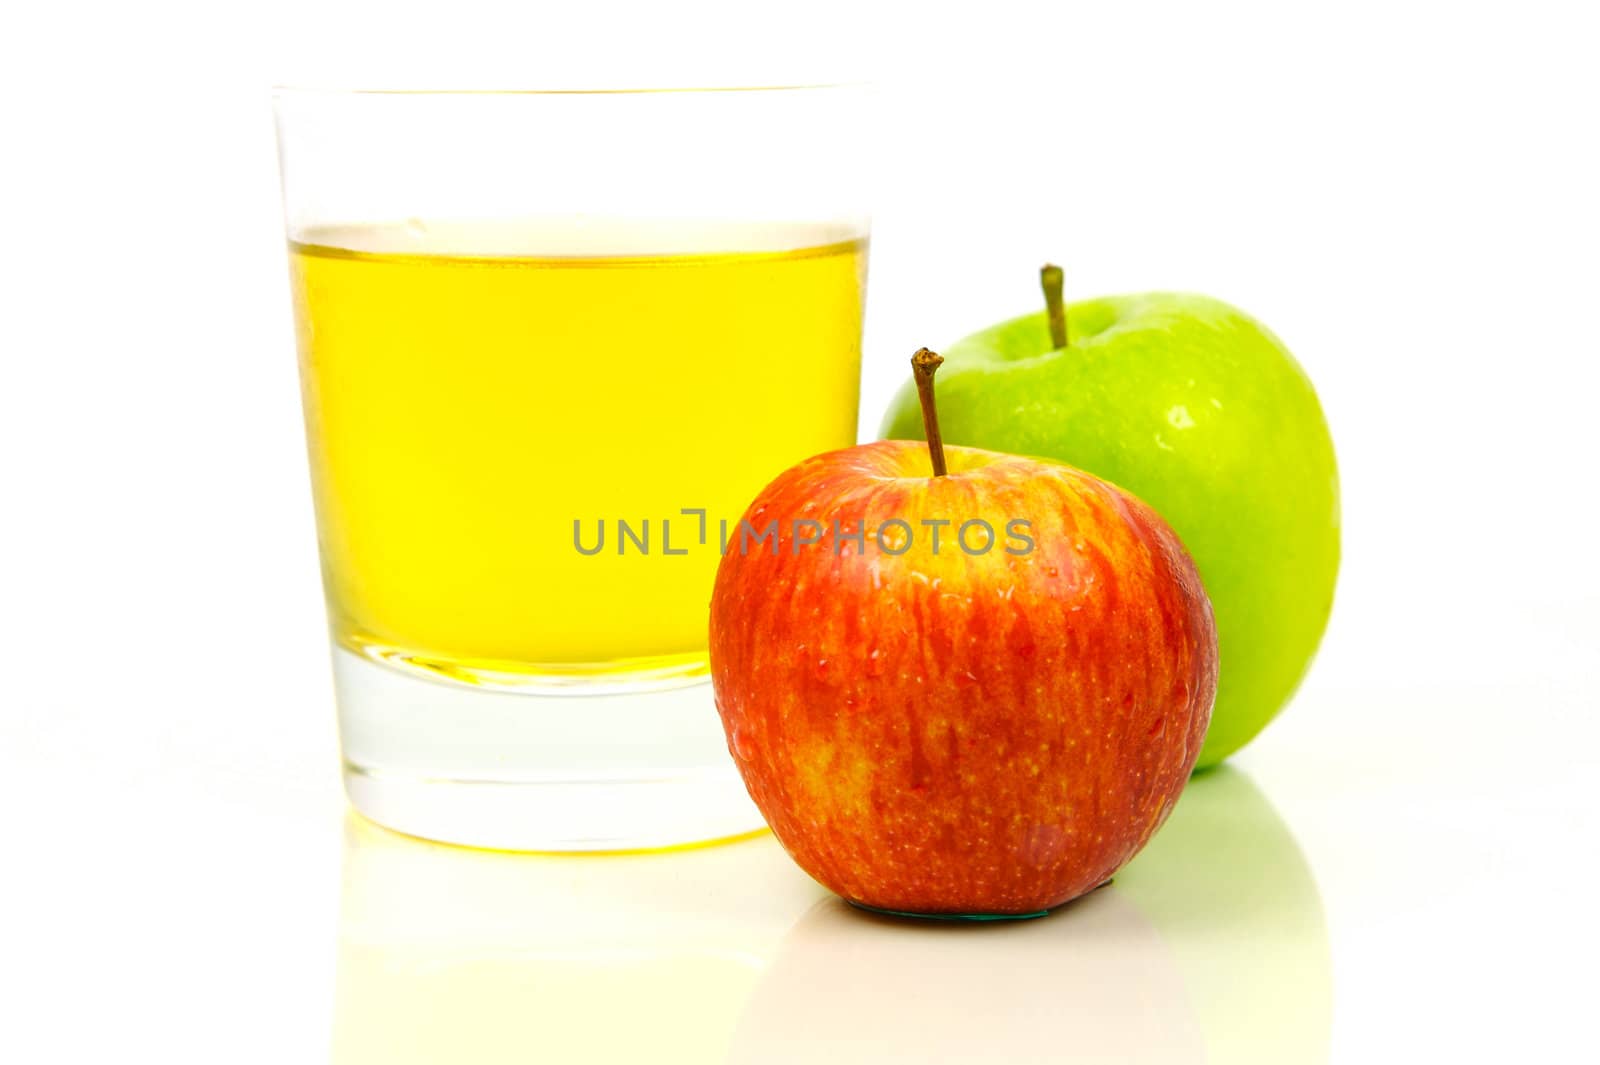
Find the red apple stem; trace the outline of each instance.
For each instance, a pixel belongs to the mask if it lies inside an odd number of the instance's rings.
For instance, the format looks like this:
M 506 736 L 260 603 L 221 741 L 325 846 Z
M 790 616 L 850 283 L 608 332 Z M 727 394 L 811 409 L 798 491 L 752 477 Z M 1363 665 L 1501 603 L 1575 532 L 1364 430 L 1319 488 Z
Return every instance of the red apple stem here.
M 1064 273 L 1061 267 L 1053 264 L 1045 264 L 1040 271 L 1041 284 L 1045 295 L 1051 342 L 1055 350 L 1067 347 L 1069 343 L 1068 327 L 1064 301 Z
M 933 380 L 935 373 L 944 361 L 942 356 L 923 346 L 911 358 L 924 424 L 925 434 L 935 477 L 946 476 L 947 469 L 936 409 Z

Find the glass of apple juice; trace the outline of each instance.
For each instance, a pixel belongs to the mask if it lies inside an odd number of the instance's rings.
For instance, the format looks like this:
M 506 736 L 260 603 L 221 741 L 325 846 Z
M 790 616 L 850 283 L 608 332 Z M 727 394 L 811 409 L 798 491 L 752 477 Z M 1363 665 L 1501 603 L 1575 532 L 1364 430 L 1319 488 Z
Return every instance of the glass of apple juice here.
M 738 835 L 761 825 L 730 760 L 707 680 L 707 603 L 728 530 L 766 481 L 805 456 L 855 443 L 868 227 L 861 186 L 865 88 L 834 87 L 594 92 L 429 92 L 278 90 L 275 102 L 307 443 L 330 631 L 346 791 L 356 808 L 380 824 L 427 839 L 518 850 L 611 850 L 664 847 Z

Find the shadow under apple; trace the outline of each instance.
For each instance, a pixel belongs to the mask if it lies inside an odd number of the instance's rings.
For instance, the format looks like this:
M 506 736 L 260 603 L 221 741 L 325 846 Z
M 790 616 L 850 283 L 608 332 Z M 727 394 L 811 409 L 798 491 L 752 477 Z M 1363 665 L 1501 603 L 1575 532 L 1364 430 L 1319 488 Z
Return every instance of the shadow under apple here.
M 1070 1061 L 1136 1063 L 1204 1062 L 1203 1044 L 1175 963 L 1155 930 L 1126 898 L 1107 887 L 1035 921 L 974 924 L 918 922 L 859 912 L 836 898 L 821 902 L 796 925 L 738 1025 L 730 1061 L 741 1065 L 937 1063 L 1004 1062 L 1008 1065 Z
M 994 1062 L 1276 1062 L 1282 1065 L 1326 1060 L 1329 1007 L 1328 952 L 1318 892 L 1293 837 L 1245 774 L 1227 767 L 1194 778 L 1163 830 L 1114 883 L 1038 920 L 973 924 L 903 920 L 859 911 L 832 897 L 816 905 L 791 929 L 739 1022 L 729 1060 L 739 1065 L 799 1063 Z

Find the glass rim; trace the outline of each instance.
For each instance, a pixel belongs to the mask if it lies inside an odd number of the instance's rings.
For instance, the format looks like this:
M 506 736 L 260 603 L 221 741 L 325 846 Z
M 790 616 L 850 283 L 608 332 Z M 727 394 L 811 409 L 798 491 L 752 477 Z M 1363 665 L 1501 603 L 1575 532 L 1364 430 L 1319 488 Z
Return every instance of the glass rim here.
M 438 88 L 348 87 L 284 84 L 273 84 L 269 90 L 274 98 L 294 96 L 389 97 L 427 97 L 431 98 L 476 97 L 599 96 L 698 95 L 721 95 L 775 93 L 793 93 L 834 90 L 871 89 L 877 84 L 869 80 L 826 82 L 664 87 L 528 88 Z

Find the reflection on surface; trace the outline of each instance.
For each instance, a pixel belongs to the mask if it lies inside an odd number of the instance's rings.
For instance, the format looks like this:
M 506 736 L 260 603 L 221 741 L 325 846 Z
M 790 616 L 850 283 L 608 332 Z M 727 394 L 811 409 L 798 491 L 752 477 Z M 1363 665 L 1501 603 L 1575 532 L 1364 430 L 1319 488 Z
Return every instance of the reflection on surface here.
M 961 1062 L 1273 1062 L 1285 1065 L 1326 1060 L 1330 1002 L 1328 951 L 1320 902 L 1312 877 L 1287 828 L 1245 774 L 1225 767 L 1193 780 L 1163 832 L 1112 885 L 1038 921 L 975 925 L 899 922 L 858 912 L 833 899 L 821 902 L 792 929 L 741 1018 L 731 1058 L 738 1063 Z
M 1331 1018 L 1332 992 L 1329 947 L 1322 905 L 1312 873 L 1287 826 L 1247 775 L 1226 765 L 1194 778 L 1167 823 L 1147 848 L 1116 878 L 1114 889 L 1124 893 L 1152 922 L 1172 949 L 1201 1023 L 1210 1061 L 1244 1065 L 1257 1062 L 1296 1065 L 1327 1061 Z
M 730 1034 L 770 949 L 797 912 L 822 893 L 803 879 L 778 878 L 787 889 L 751 903 L 739 896 L 740 881 L 752 875 L 766 878 L 788 860 L 774 847 L 750 842 L 669 854 L 581 857 L 518 855 L 435 845 L 393 834 L 350 814 L 347 822 L 335 999 L 334 1063 L 649 1062 L 718 1062 L 725 1058 Z
M 853 910 L 803 877 L 771 838 L 658 855 L 569 857 L 515 855 L 439 846 L 392 834 L 351 815 L 347 824 L 333 1042 L 334 1062 L 561 1062 L 825 1063 L 954 1062 L 1268 1062 L 1284 1065 L 1326 1061 L 1330 1011 L 1328 946 L 1316 886 L 1290 832 L 1246 775 L 1225 767 L 1194 779 L 1162 833 L 1111 885 L 1038 921 L 961 924 L 898 920 Z
M 740 1022 L 731 1059 L 741 1065 L 786 1065 L 804 1063 L 1027 1063 L 1073 1061 L 1135 1065 L 1205 1061 L 1200 1032 L 1174 958 L 1154 928 L 1126 898 L 1107 887 L 1042 920 L 979 924 L 917 923 L 858 912 L 835 898 L 821 902 L 796 925 Z

